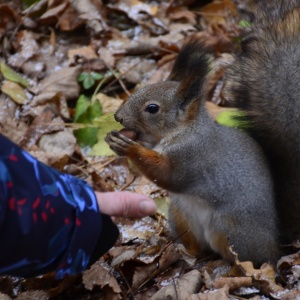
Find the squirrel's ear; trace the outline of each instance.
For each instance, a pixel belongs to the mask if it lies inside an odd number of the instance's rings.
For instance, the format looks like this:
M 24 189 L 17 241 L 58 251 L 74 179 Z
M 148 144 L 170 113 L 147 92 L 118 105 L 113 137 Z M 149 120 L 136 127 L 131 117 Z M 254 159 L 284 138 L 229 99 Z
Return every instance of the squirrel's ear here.
M 203 84 L 210 69 L 211 52 L 201 39 L 199 39 L 196 35 L 191 37 L 189 41 L 185 44 L 179 53 L 175 61 L 174 65 L 170 74 L 167 80 L 179 82 L 179 89 L 178 87 L 179 98 L 184 101 L 181 105 L 182 108 L 189 104 L 193 100 L 201 96 Z

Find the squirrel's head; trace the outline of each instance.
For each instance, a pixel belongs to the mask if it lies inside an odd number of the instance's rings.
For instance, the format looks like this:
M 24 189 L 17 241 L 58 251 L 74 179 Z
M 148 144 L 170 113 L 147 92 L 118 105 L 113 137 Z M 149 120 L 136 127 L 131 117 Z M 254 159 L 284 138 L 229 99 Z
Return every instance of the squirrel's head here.
M 199 110 L 201 106 L 203 84 L 209 71 L 209 62 L 210 56 L 208 51 L 203 44 L 197 37 L 193 37 L 182 49 L 177 57 L 170 75 L 167 81 L 158 83 L 142 88 L 132 95 L 124 105 L 119 109 L 115 115 L 116 120 L 120 122 L 125 128 L 136 132 L 138 140 L 146 143 L 153 147 L 160 142 L 160 140 L 175 131 L 177 131 L 179 126 L 188 126 L 198 115 Z
M 121 123 L 126 129 L 134 130 L 137 134 L 138 140 L 145 142 L 153 146 L 159 142 L 166 134 L 178 126 L 179 119 L 181 118 L 180 109 L 176 106 L 178 94 L 177 93 L 179 83 L 174 81 L 167 81 L 144 87 L 139 90 L 131 96 L 125 104 L 119 109 L 115 115 L 115 119 Z

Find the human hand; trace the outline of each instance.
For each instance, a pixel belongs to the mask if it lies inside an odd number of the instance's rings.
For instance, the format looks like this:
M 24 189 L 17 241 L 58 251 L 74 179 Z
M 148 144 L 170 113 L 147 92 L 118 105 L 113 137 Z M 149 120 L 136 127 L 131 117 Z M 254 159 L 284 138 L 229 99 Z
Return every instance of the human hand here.
M 156 205 L 153 200 L 143 195 L 129 192 L 107 192 L 103 193 L 99 192 L 95 192 L 100 210 L 101 212 L 110 216 L 120 216 L 141 218 L 150 215 L 154 213 L 156 209 Z

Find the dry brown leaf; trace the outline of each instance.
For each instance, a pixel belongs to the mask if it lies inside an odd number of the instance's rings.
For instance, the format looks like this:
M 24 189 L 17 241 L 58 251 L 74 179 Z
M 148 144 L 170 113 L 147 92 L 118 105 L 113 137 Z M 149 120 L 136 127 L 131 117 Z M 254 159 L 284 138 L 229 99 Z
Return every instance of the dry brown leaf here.
M 60 30 L 65 31 L 72 31 L 77 29 L 85 24 L 84 20 L 81 19 L 80 20 L 78 11 L 71 5 L 69 5 L 60 17 L 59 17 L 57 25 L 59 26 Z
M 219 289 L 226 285 L 229 287 L 230 291 L 232 291 L 240 288 L 241 287 L 248 287 L 253 286 L 252 278 L 250 277 L 222 277 L 224 278 L 219 278 L 214 281 L 213 283 L 213 287 L 217 289 Z
M 28 128 L 28 129 L 26 133 L 22 138 L 19 143 L 21 147 L 29 148 L 34 145 L 36 145 L 37 142 L 43 134 L 49 133 L 62 130 L 65 128 L 65 124 L 61 118 L 55 118 L 55 114 L 53 113 L 52 109 L 46 108 L 43 112 L 34 119 Z
M 135 179 L 134 183 L 129 187 L 133 188 L 131 189 L 137 193 L 143 194 L 149 196 L 153 198 L 166 197 L 167 193 L 167 192 L 156 185 L 144 176 L 139 176 L 139 177 Z
M 18 40 L 18 47 L 20 48 L 18 52 L 13 55 L 9 57 L 9 64 L 14 67 L 18 69 L 22 67 L 24 63 L 36 55 L 39 54 L 40 49 L 38 43 L 36 42 L 36 38 L 34 33 L 30 31 L 24 30 L 20 32 L 19 32 L 17 36 Z
M 81 66 L 75 67 L 69 67 L 61 68 L 60 70 L 50 74 L 49 76 L 44 79 L 35 87 L 31 90 L 37 95 L 33 99 L 31 103 L 32 107 L 39 104 L 44 103 L 50 98 L 53 97 L 58 93 L 62 94 L 66 100 L 72 100 L 76 99 L 79 95 L 80 88 L 78 83 L 77 78 L 81 71 Z
M 38 144 L 40 148 L 41 149 L 50 155 L 50 154 L 54 156 L 60 157 L 65 155 L 72 156 L 75 150 L 76 140 L 76 139 L 72 133 L 66 129 L 64 131 L 60 131 L 56 133 L 50 134 L 44 134 L 41 138 Z
M 107 26 L 105 21 L 104 20 L 104 10 L 102 7 L 102 2 L 100 1 L 82 0 L 75 0 L 71 2 L 71 4 L 78 12 L 78 14 L 79 18 L 85 22 L 87 27 L 95 34 L 99 34 L 104 31 L 108 31 L 108 26 Z
M 166 80 L 170 73 L 172 67 L 174 63 L 173 61 L 169 61 L 160 67 L 155 71 L 154 72 L 147 82 L 147 85 L 153 84 L 158 82 Z
M 28 291 L 20 293 L 20 295 L 15 299 L 20 300 L 48 300 L 50 298 L 46 291 L 39 290 L 36 290 L 32 291 Z
M 208 289 L 209 289 L 213 288 L 215 280 L 224 276 L 227 276 L 230 271 L 231 267 L 231 266 L 227 261 L 223 260 L 219 259 L 221 260 L 211 260 L 206 263 L 203 269 L 203 274 L 205 285 Z
M 137 256 L 136 249 L 132 249 L 131 246 L 128 250 L 127 247 L 118 247 L 122 249 L 122 252 L 113 258 L 112 263 L 111 261 L 111 266 L 114 267 L 118 266 L 122 264 L 127 261 L 131 260 Z M 109 253 L 111 253 L 110 251 Z
M 125 243 L 136 239 L 147 240 L 153 235 L 156 233 L 156 229 L 157 223 L 153 218 L 149 217 L 144 217 L 146 218 L 132 220 L 130 219 L 126 220 L 126 223 L 123 223 L 121 227 L 119 229 L 122 236 L 122 241 L 125 242 Z
M 12 141 L 16 143 L 17 144 L 21 141 L 22 137 L 26 134 L 27 128 L 27 124 L 24 122 L 18 120 L 12 119 L 8 119 L 8 118 L 4 120 L 4 122 L 5 126 L 0 126 L 0 132 Z M 2 125 L 2 120 L 0 120 L 0 124 Z
M 55 115 L 58 115 L 63 117 L 64 118 L 69 119 L 70 117 L 69 111 L 67 105 L 65 97 L 60 93 L 49 92 L 45 91 L 47 92 L 43 92 L 37 97 L 33 98 L 29 105 L 23 106 L 23 111 L 19 114 L 23 117 L 29 116 L 33 118 L 34 118 L 42 114 L 43 111 L 47 109 L 51 109 Z
M 141 267 L 137 267 L 134 273 L 132 281 L 132 288 L 135 290 L 141 287 L 142 286 L 155 275 L 156 275 L 164 271 L 174 263 L 180 258 L 180 255 L 177 249 L 174 244 L 169 244 L 164 250 L 162 253 L 161 257 L 157 258 L 154 262 L 148 265 Z
M 183 19 L 189 24 L 196 25 L 196 17 L 195 13 L 194 13 L 187 9 L 183 7 L 179 7 L 175 9 L 167 16 L 169 16 L 171 20 L 178 20 Z
M 227 22 L 232 22 L 239 14 L 235 5 L 232 0 L 224 0 L 222 1 L 213 1 L 210 3 L 206 5 L 199 8 L 198 9 L 201 15 L 208 23 L 212 23 L 227 24 Z
M 196 295 L 192 295 L 186 299 L 193 300 L 228 300 L 229 298 L 229 288 L 226 284 L 223 288 L 205 293 L 201 293 Z
M 7 4 L 0 4 L 0 38 L 2 38 L 6 32 L 13 30 L 18 23 L 19 25 L 20 19 L 20 17 L 17 12 L 13 9 Z
M 98 93 L 95 97 L 100 103 L 104 114 L 112 112 L 116 112 L 120 107 L 123 103 L 124 101 L 118 98 L 114 98 L 102 93 Z
M 277 268 L 285 279 L 289 286 L 292 286 L 299 281 L 300 275 L 300 252 L 297 253 L 282 257 L 278 262 L 277 264 Z
M 156 68 L 156 63 L 154 60 L 150 59 L 145 59 L 138 57 L 125 57 L 121 59 L 120 59 L 117 64 L 116 66 L 122 75 L 122 78 L 126 80 L 131 83 L 136 84 L 146 80 L 152 75 Z
M 131 19 L 138 23 L 145 30 L 150 32 L 155 35 L 164 35 L 169 31 L 166 20 L 164 17 L 166 11 L 160 7 L 162 9 L 158 12 L 158 6 L 155 2 L 149 3 L 145 3 L 141 1 L 135 0 L 124 0 L 114 4 L 108 4 L 108 7 L 112 10 L 117 12 L 119 11 L 124 13 Z
M 88 61 L 90 60 L 97 59 L 98 59 L 98 56 L 95 51 L 91 46 L 85 46 L 83 47 L 74 49 L 70 49 L 68 52 L 68 59 L 69 57 L 68 65 L 71 65 L 75 63 L 78 57 L 83 58 Z
M 110 271 L 108 267 L 103 264 L 103 266 L 100 261 L 99 261 L 94 264 L 93 264 L 91 268 L 83 273 L 83 278 L 82 278 L 84 286 L 89 290 L 92 290 L 95 286 L 99 286 L 100 288 L 104 288 L 105 286 L 109 286 L 112 291 L 116 294 L 120 294 L 121 293 L 121 289 L 115 277 L 110 274 Z M 117 298 L 115 299 L 119 299 L 121 298 Z
M 297 290 L 285 291 L 285 293 L 280 294 L 278 299 L 283 300 L 296 300 L 300 299 L 300 291 L 298 288 Z
M 165 287 L 160 290 L 150 298 L 151 300 L 170 299 L 168 300 L 175 299 L 173 300 L 180 299 L 187 299 L 190 295 L 198 292 L 202 283 L 201 277 L 201 273 L 197 270 L 193 270 L 180 277 L 175 279 L 171 282 L 169 286 Z
M 0 292 L 0 299 L 3 300 L 12 300 L 10 299 L 12 298 L 7 295 Z
M 234 256 L 235 264 L 241 270 L 245 276 L 251 276 L 253 280 L 253 285 L 266 295 L 274 294 L 272 295 L 281 294 L 284 288 L 276 283 L 276 274 L 274 268 L 270 264 L 266 263 L 261 266 L 260 269 L 255 269 L 252 262 L 248 261 L 244 262 L 239 261 L 236 253 L 234 253 L 231 248 L 230 251 Z
M 152 16 L 156 15 L 158 11 L 158 7 L 156 4 L 152 3 L 151 4 L 143 3 L 142 1 L 134 0 L 125 0 L 113 5 L 109 5 L 110 8 L 118 9 L 118 10 L 122 11 L 128 15 L 128 17 L 136 21 L 139 21 L 142 17 L 143 14 L 146 13 Z
M 48 7 L 47 11 L 39 18 L 39 22 L 44 25 L 56 25 L 60 17 L 65 11 L 69 5 L 68 1 L 64 1 L 66 2 L 61 2 L 57 5 L 52 7 Z
M 42 15 L 46 10 L 48 5 L 48 0 L 41 0 L 37 2 L 34 5 L 29 7 L 23 11 L 23 14 L 30 18 L 35 18 Z

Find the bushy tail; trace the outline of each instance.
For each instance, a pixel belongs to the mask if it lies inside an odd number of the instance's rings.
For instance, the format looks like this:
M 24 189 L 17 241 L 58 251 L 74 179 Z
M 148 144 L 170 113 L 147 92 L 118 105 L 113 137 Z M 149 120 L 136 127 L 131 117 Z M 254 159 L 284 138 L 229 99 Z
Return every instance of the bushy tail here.
M 280 0 L 276 1 L 262 1 L 259 6 L 261 10 L 257 13 L 258 19 L 250 30 L 242 38 L 240 46 L 240 53 L 236 56 L 236 60 L 229 74 L 230 91 L 235 105 L 246 113 L 244 118 L 249 124 L 248 129 L 265 151 L 270 163 L 274 176 L 278 208 L 282 224 L 284 240 L 289 241 L 300 237 L 300 0 L 291 0 L 293 1 Z M 271 10 L 267 3 L 272 6 Z

